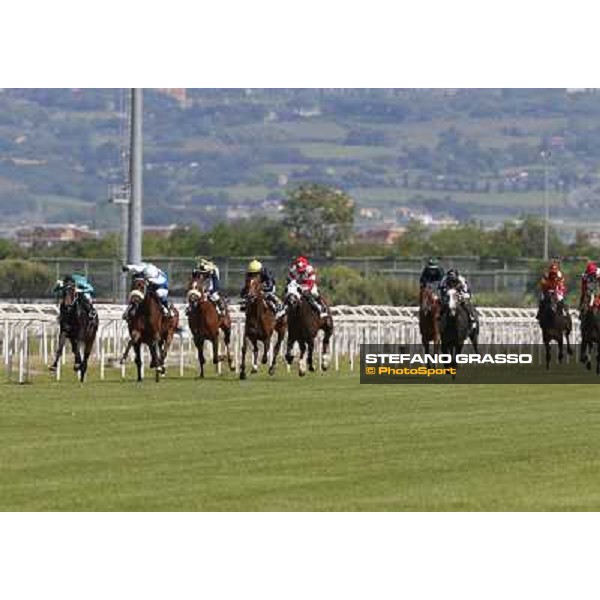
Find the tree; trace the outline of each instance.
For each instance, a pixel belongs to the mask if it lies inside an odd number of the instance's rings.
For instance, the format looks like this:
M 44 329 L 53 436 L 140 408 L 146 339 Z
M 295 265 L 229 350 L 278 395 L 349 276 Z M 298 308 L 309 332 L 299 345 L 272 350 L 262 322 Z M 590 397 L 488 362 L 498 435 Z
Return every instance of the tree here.
M 331 254 L 339 244 L 347 242 L 351 236 L 354 220 L 354 201 L 343 191 L 317 184 L 307 184 L 290 191 L 284 206 L 284 224 L 302 252 L 313 255 L 322 256 Z

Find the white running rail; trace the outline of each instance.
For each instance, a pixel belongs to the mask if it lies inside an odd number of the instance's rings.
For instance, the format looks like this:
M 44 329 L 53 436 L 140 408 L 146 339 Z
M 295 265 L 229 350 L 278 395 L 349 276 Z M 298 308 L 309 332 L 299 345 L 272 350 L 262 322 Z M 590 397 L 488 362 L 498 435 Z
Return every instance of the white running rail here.
M 353 371 L 360 352 L 360 345 L 365 343 L 420 344 L 417 307 L 376 306 L 350 306 L 340 305 L 332 308 L 334 320 L 334 333 L 331 344 L 331 365 L 337 371 L 344 360 Z M 28 381 L 33 370 L 31 365 L 49 365 L 54 356 L 58 333 L 58 306 L 54 304 L 30 304 L 0 303 L 0 346 L 7 376 L 11 379 L 16 371 L 18 381 L 22 383 Z M 542 343 L 540 328 L 535 318 L 536 309 L 520 308 L 477 308 L 480 318 L 480 343 L 493 343 L 515 345 L 528 345 Z M 105 304 L 97 304 L 100 321 L 93 360 L 100 362 L 100 378 L 105 379 L 107 367 L 117 364 L 129 337 L 126 325 L 122 318 L 126 306 Z M 179 306 L 183 334 L 175 338 L 169 360 L 170 370 L 175 367 L 182 376 L 187 368 L 196 368 L 196 352 L 188 329 L 183 306 Z M 233 325 L 232 342 L 235 360 L 240 356 L 244 316 L 237 305 L 230 305 Z M 578 317 L 573 310 L 573 328 L 572 343 L 577 344 L 580 338 Z M 131 364 L 120 367 L 123 378 Z M 69 344 L 59 364 L 65 364 Z M 316 345 L 316 358 L 320 359 L 320 345 Z M 60 367 L 56 378 L 62 377 Z M 208 343 L 205 350 L 210 353 Z

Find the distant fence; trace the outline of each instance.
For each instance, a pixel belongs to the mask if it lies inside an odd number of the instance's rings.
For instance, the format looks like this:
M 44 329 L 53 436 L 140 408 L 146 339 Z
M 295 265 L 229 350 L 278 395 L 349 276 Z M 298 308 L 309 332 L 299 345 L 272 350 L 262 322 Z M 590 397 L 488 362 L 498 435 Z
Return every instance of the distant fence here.
M 476 292 L 498 293 L 502 292 L 516 296 L 524 294 L 532 282 L 531 271 L 525 261 L 512 266 L 499 259 L 484 259 L 457 256 L 445 257 L 441 263 L 444 268 L 457 267 L 465 274 Z M 119 259 L 109 259 L 46 258 L 42 256 L 31 259 L 46 265 L 57 278 L 66 273 L 77 272 L 90 276 L 97 291 L 98 298 L 105 302 L 118 302 L 124 299 L 124 280 Z M 334 259 L 323 258 L 315 260 L 317 267 L 347 266 L 357 270 L 366 276 L 379 276 L 397 279 L 417 284 L 424 264 L 424 258 L 348 257 L 339 257 Z M 194 258 L 148 257 L 148 261 L 154 262 L 168 274 L 173 298 L 183 298 L 190 274 L 196 262 Z M 232 297 L 236 297 L 243 285 L 247 264 L 254 257 L 214 257 L 219 267 L 223 289 Z M 289 262 L 279 257 L 261 257 L 262 261 L 273 271 L 278 282 L 283 282 L 289 267 Z

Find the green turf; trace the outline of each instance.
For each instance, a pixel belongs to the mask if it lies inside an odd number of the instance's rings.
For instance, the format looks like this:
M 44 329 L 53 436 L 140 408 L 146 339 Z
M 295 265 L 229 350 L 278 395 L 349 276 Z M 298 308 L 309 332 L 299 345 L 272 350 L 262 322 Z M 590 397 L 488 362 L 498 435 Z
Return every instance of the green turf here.
M 230 376 L 201 381 L 173 376 L 157 385 L 147 380 L 141 387 L 132 382 L 120 383 L 112 371 L 110 381 L 99 382 L 96 375 L 82 388 L 68 372 L 60 384 L 40 377 L 31 385 L 1 384 L 0 410 L 0 510 L 600 510 L 600 407 L 596 388 L 589 386 L 361 386 L 355 374 L 312 375 L 302 380 L 282 372 L 272 380 L 262 374 L 243 383 Z

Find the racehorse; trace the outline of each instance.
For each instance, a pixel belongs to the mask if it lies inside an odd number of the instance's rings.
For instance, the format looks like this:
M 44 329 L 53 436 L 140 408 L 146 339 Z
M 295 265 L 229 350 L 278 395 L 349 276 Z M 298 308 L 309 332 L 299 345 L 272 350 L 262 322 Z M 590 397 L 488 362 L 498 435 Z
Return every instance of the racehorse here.
M 459 301 L 457 289 L 450 289 L 446 292 L 447 296 L 447 302 L 441 317 L 441 353 L 452 355 L 452 366 L 456 367 L 455 356 L 461 353 L 466 340 L 470 337 L 476 353 L 478 351 L 477 344 L 477 331 L 470 332 L 468 309 Z
M 440 345 L 440 328 L 439 324 L 440 314 L 440 305 L 439 300 L 429 285 L 427 285 L 421 288 L 419 306 L 419 326 L 424 352 L 429 353 L 430 343 L 433 343 L 435 352 Z
M 134 278 L 130 295 L 130 301 L 132 308 L 127 320 L 130 336 L 130 340 L 122 358 L 122 363 L 128 354 L 129 348 L 133 347 L 135 355 L 135 362 L 137 369 L 137 381 L 142 382 L 142 363 L 141 350 L 142 344 L 146 344 L 150 350 L 151 358 L 150 368 L 155 370 L 155 382 L 159 381 L 161 375 L 165 374 L 164 363 L 175 331 L 178 325 L 178 314 L 170 318 L 163 316 L 161 303 L 158 297 L 143 278 Z
M 558 344 L 558 361 L 561 363 L 564 357 L 563 348 L 563 338 L 566 340 L 567 352 L 570 356 L 573 352 L 570 344 L 570 335 L 572 328 L 572 323 L 570 315 L 559 309 L 559 301 L 553 290 L 547 290 L 544 294 L 540 309 L 540 314 L 539 323 L 542 330 L 543 341 L 545 348 L 546 368 L 549 369 L 551 360 L 551 342 L 554 341 Z
M 90 318 L 82 303 L 76 290 L 75 284 L 68 284 L 64 289 L 60 307 L 60 331 L 58 345 L 54 361 L 50 367 L 50 371 L 56 371 L 66 340 L 70 341 L 74 357 L 74 370 L 79 373 L 80 382 L 84 381 L 88 366 L 88 361 L 93 347 L 99 324 L 97 314 Z M 80 350 L 83 345 L 83 359 Z
M 253 346 L 253 362 L 251 373 L 258 373 L 258 358 L 259 350 L 258 343 L 261 342 L 263 347 L 262 364 L 267 364 L 270 345 L 273 332 L 278 333 L 269 370 L 270 375 L 275 375 L 276 363 L 286 330 L 286 317 L 276 320 L 274 313 L 267 304 L 262 286 L 259 279 L 253 277 L 248 284 L 246 299 L 244 335 L 242 349 L 240 372 L 240 379 L 246 379 L 246 369 L 245 360 L 248 341 Z
M 313 356 L 315 339 L 320 329 L 324 331 L 322 347 L 321 370 L 326 371 L 329 365 L 329 349 L 330 339 L 333 333 L 333 320 L 329 310 L 327 316 L 322 318 L 312 309 L 309 302 L 305 297 L 299 285 L 294 280 L 287 285 L 284 303 L 287 309 L 288 329 L 288 337 L 285 358 L 290 366 L 293 361 L 293 346 L 297 342 L 300 350 L 299 365 L 299 376 L 305 376 L 307 362 L 309 371 L 314 371 Z
M 596 374 L 600 376 L 600 300 L 595 293 L 588 290 L 583 299 L 583 310 L 581 316 L 581 332 L 580 361 L 585 364 L 587 369 L 591 370 L 591 354 L 593 351 L 594 344 L 596 344 Z
M 189 326 L 193 336 L 194 343 L 197 349 L 200 372 L 199 373 L 200 378 L 204 378 L 204 366 L 205 362 L 204 349 L 204 344 L 206 340 L 212 344 L 213 354 L 213 362 L 218 373 L 218 364 L 223 358 L 218 354 L 219 344 L 219 330 L 223 331 L 228 364 L 231 371 L 235 370 L 230 347 L 231 337 L 231 319 L 227 310 L 223 315 L 219 316 L 214 304 L 209 300 L 204 281 L 193 277 L 188 287 L 187 297 L 188 303 L 188 318 Z

